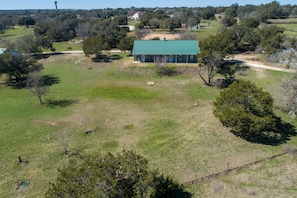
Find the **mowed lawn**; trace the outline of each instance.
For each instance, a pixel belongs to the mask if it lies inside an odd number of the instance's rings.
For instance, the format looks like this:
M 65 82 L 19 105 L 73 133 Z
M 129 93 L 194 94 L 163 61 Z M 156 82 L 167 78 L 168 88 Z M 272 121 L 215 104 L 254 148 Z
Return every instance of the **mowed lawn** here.
M 125 58 L 108 63 L 95 63 L 81 54 L 53 55 L 40 61 L 44 66 L 43 74 L 53 83 L 48 94 L 44 97 L 45 105 L 39 105 L 37 98 L 31 95 L 27 89 L 17 89 L 0 85 L 0 137 L 1 141 L 0 148 L 1 161 L 0 166 L 0 197 L 42 197 L 50 186 L 50 182 L 54 182 L 57 175 L 57 169 L 63 167 L 71 159 L 79 160 L 83 157 L 101 153 L 121 151 L 123 149 L 133 150 L 147 158 L 151 168 L 157 168 L 161 172 L 174 178 L 180 182 L 184 182 L 226 169 L 227 165 L 234 167 L 282 152 L 287 145 L 295 146 L 297 142 L 295 137 L 286 144 L 279 146 L 270 146 L 250 143 L 236 137 L 220 124 L 212 115 L 212 102 L 219 92 L 216 88 L 206 87 L 195 72 L 185 75 L 166 77 L 160 77 L 154 74 L 154 66 L 134 65 L 124 54 L 120 54 Z M 272 182 L 261 185 L 251 191 L 245 189 L 244 183 L 238 182 L 250 176 L 252 179 L 263 178 L 263 180 L 275 179 L 276 175 L 271 175 L 264 167 L 286 174 L 297 166 L 293 163 L 289 163 L 293 158 L 286 155 L 283 160 L 273 161 L 250 170 L 188 188 L 197 197 L 205 195 L 216 197 L 221 195 L 232 196 L 232 192 L 240 192 L 245 196 L 262 192 L 268 192 L 260 195 L 267 196 L 270 188 L 286 188 L 285 184 L 277 186 Z M 266 72 L 259 78 L 255 77 L 258 71 L 250 69 L 242 77 L 251 79 L 266 90 L 272 89 L 286 75 L 278 72 Z M 68 140 L 69 145 L 70 157 L 63 154 L 63 146 L 59 140 Z M 18 181 L 26 180 L 30 180 L 30 185 L 24 188 L 16 189 Z M 292 189 L 297 190 L 293 185 L 289 190 L 280 191 L 286 195 L 291 195 Z M 18 164 L 18 156 L 29 163 Z M 147 86 L 148 81 L 156 82 L 154 86 Z M 282 114 L 288 122 L 293 120 Z M 86 135 L 87 130 L 94 131 Z M 270 79 L 274 79 L 272 83 L 268 83 Z

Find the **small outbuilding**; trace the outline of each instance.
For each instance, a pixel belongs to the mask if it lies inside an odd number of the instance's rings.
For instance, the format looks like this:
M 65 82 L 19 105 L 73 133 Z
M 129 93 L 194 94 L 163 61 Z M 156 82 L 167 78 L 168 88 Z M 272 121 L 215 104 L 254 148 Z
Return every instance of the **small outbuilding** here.
M 182 63 L 197 63 L 197 56 L 199 52 L 198 40 L 166 40 L 164 37 L 164 40 L 135 40 L 132 52 L 133 58 L 134 56 L 134 61 L 143 62 L 159 62 Z

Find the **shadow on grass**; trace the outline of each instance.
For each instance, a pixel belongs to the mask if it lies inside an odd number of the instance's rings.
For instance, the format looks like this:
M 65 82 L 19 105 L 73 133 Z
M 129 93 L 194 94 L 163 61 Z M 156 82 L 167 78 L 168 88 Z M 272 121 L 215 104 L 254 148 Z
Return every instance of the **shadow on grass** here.
M 48 52 L 46 53 L 41 53 L 33 55 L 34 58 L 38 60 L 42 59 L 46 59 L 52 56 L 61 55 L 66 53 L 58 52 Z
M 183 186 L 177 183 L 170 178 L 163 175 L 158 175 L 160 176 L 154 176 L 154 182 L 152 182 L 156 184 L 156 192 L 155 196 L 158 197 L 169 197 L 186 198 L 191 198 L 192 196 L 192 194 L 184 190 Z
M 247 141 L 255 143 L 260 143 L 260 144 L 276 146 L 287 142 L 292 136 L 296 136 L 297 134 L 295 128 L 292 124 L 282 121 L 280 117 L 276 117 L 276 127 L 268 131 L 260 133 L 259 132 L 255 132 L 256 135 L 244 136 L 240 133 L 234 131 L 230 131 L 237 136 L 247 140 Z
M 58 107 L 67 107 L 77 102 L 76 100 L 71 100 L 63 99 L 59 100 L 58 98 L 58 100 L 54 99 L 47 99 L 45 103 L 44 104 L 49 107 L 53 108 Z
M 54 76 L 50 75 L 44 75 L 46 76 L 42 76 L 42 79 L 45 85 L 48 86 L 52 86 L 52 85 L 60 83 L 60 81 L 59 77 Z
M 84 157 L 82 154 L 82 152 L 88 147 L 86 146 L 82 146 L 78 148 L 74 148 L 70 150 L 69 158 L 70 157 L 75 157 L 81 159 L 85 158 Z
M 25 77 L 22 79 L 17 81 L 14 79 L 9 79 L 5 82 L 2 83 L 2 85 L 9 86 L 13 88 L 14 89 L 21 89 L 26 88 L 28 87 L 27 80 Z M 43 82 L 45 86 L 52 86 L 52 85 L 60 83 L 60 81 L 59 77 L 50 75 L 44 75 L 46 76 L 42 76 L 41 79 Z
M 92 61 L 95 62 L 111 62 L 115 60 L 119 60 L 123 58 L 119 55 L 117 54 L 112 54 L 108 55 L 104 54 L 99 57 L 96 57 L 92 58 Z

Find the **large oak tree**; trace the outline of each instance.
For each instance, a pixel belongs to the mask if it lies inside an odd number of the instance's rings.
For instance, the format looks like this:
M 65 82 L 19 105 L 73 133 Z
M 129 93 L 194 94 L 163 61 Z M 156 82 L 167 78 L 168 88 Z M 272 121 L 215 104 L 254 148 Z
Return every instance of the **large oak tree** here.
M 42 68 L 42 64 L 39 63 L 34 59 L 33 58 L 21 55 L 14 55 L 10 52 L 6 52 L 6 53 L 0 55 L 0 74 L 5 74 L 8 76 L 9 80 L 13 82 L 18 84 L 22 84 L 25 81 L 28 74 L 35 71 L 40 71 Z

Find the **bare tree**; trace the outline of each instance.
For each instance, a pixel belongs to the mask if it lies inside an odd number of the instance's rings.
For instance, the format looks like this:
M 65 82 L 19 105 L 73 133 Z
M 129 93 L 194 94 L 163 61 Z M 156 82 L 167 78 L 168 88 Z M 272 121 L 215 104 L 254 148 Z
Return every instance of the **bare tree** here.
M 70 134 L 68 129 L 64 129 L 64 130 L 57 133 L 57 138 L 59 142 L 63 145 L 64 153 L 66 155 L 70 154 L 69 153 L 69 143 L 71 142 L 72 138 L 72 134 Z
M 160 25 L 162 21 L 156 18 L 153 18 L 149 20 L 149 22 L 150 28 L 154 29 L 159 28 Z
M 288 114 L 292 117 L 296 117 L 297 101 L 297 76 L 292 77 L 294 78 L 289 79 L 285 79 L 282 84 L 282 86 L 283 98 L 285 102 L 287 107 L 289 108 L 289 112 Z
M 49 87 L 45 85 L 43 80 L 39 71 L 37 71 L 30 73 L 27 77 L 27 84 L 31 91 L 33 95 L 37 96 L 38 100 L 39 100 L 40 104 L 43 104 L 42 97 L 48 92 L 49 88 Z
M 36 36 L 32 34 L 28 34 L 28 35 L 23 36 L 16 39 L 15 43 L 16 47 L 17 50 L 21 52 L 29 55 L 33 53 L 33 54 L 37 54 L 42 52 L 41 45 L 42 47 L 42 42 L 41 37 L 36 37 Z
M 90 23 L 83 22 L 85 23 L 78 23 L 76 30 L 75 28 L 78 37 L 82 39 L 84 39 L 88 37 L 89 35 L 90 37 L 90 33 L 91 25 Z
M 220 66 L 222 65 L 223 61 L 223 59 L 220 53 L 214 52 L 207 57 L 208 58 L 204 58 L 204 61 L 203 68 L 205 68 L 205 70 L 199 70 L 199 73 L 198 73 L 200 77 L 204 82 L 207 86 L 212 86 L 213 80 L 215 75 L 219 73 Z M 202 71 L 206 71 L 206 77 L 203 76 Z
M 148 29 L 144 29 L 136 28 L 134 32 L 134 34 L 137 39 L 141 39 L 147 35 L 147 33 L 148 35 L 150 31 Z
M 91 116 L 85 115 L 81 118 L 81 123 L 85 131 L 85 134 L 88 134 L 92 132 L 91 125 L 90 127 L 91 123 L 91 119 L 93 118 L 89 117 Z

